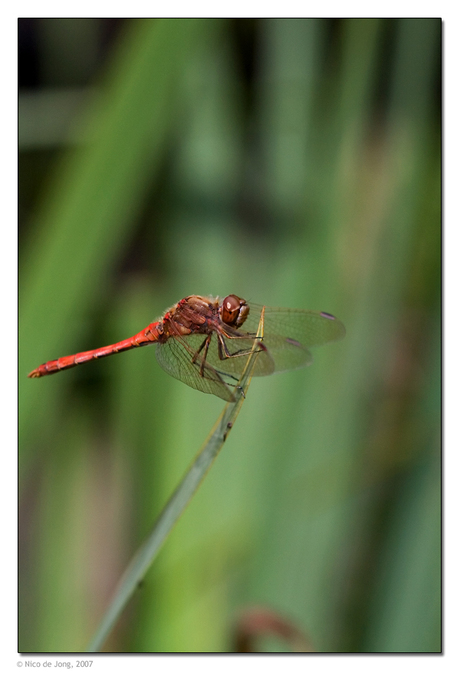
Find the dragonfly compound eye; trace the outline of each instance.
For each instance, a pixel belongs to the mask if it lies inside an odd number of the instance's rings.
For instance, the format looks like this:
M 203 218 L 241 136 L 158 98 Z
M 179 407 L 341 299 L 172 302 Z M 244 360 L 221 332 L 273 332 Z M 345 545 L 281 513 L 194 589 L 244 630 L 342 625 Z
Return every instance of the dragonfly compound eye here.
M 235 295 L 229 295 L 223 300 L 221 312 L 221 316 L 224 323 L 238 328 L 243 324 L 247 317 L 249 312 L 249 307 L 244 300 Z

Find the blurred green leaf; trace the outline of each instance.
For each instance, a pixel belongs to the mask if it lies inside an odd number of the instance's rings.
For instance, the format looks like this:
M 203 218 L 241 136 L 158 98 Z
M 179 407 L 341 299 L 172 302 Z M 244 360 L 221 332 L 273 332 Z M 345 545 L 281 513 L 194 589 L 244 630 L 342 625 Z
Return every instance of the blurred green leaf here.
M 20 303 L 20 416 L 22 445 L 41 425 L 48 428 L 53 425 L 46 418 L 55 415 L 67 379 L 57 380 L 53 388 L 47 383 L 38 386 L 27 378 L 27 373 L 44 361 L 66 354 L 69 346 L 83 343 L 89 309 L 101 298 L 106 299 L 110 272 L 126 245 L 153 175 L 158 172 L 173 121 L 171 113 L 175 105 L 181 73 L 190 57 L 202 42 L 209 23 L 189 20 L 142 20 L 130 23 L 99 94 L 84 121 L 79 123 L 89 143 L 67 154 L 56 169 L 53 181 L 53 193 L 48 196 L 31 228 L 32 236 L 25 247 L 21 262 Z

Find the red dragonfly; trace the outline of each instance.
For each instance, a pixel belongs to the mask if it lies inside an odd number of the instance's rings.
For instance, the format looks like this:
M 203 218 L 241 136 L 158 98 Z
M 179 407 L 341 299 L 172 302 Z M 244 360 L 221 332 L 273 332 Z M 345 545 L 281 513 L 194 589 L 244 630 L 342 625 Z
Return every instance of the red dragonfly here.
M 160 318 L 132 337 L 109 346 L 60 358 L 40 365 L 27 376 L 34 378 L 52 374 L 98 358 L 129 350 L 136 347 L 157 343 L 156 356 L 159 363 L 166 372 L 195 389 L 215 395 L 227 401 L 236 401 L 235 389 L 256 339 L 262 308 L 264 312 L 264 336 L 256 344 L 255 352 L 257 356 L 253 372 L 256 377 L 306 366 L 312 362 L 312 356 L 308 348 L 341 339 L 345 334 L 345 328 L 340 321 L 328 313 L 294 309 L 270 308 L 252 304 L 235 295 L 229 295 L 223 299 L 193 295 L 179 301 Z

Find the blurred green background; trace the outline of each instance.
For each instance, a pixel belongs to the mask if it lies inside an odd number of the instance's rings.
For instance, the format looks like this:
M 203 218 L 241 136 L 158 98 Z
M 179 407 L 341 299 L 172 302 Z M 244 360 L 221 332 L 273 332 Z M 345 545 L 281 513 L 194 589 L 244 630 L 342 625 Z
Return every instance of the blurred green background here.
M 20 311 L 19 428 L 20 450 L 20 652 L 81 652 L 96 629 L 121 574 L 218 417 L 224 403 L 171 379 L 158 365 L 150 346 L 39 380 L 29 380 L 26 373 L 49 359 L 112 343 L 138 332 L 179 299 L 190 294 L 236 295 L 269 305 L 334 312 L 348 327 L 345 341 L 317 350 L 312 368 L 254 381 L 236 425 L 211 472 L 173 532 L 105 647 L 106 651 L 232 652 L 239 613 L 253 605 L 263 606 L 297 625 L 318 652 L 424 652 L 441 650 L 440 494 L 441 22 L 435 19 L 368 20 L 178 20 L 24 19 L 19 21 L 19 127 Z M 259 650 L 290 650 L 282 641 L 260 641 Z

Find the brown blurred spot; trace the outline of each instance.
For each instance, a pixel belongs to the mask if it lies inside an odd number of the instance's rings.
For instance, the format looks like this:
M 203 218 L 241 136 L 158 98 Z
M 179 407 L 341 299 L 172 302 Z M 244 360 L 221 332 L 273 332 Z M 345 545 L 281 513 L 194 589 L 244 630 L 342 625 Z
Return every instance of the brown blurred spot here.
M 274 611 L 262 606 L 248 608 L 241 612 L 237 620 L 234 636 L 234 652 L 241 653 L 247 653 L 262 652 L 256 648 L 257 639 L 264 637 L 271 637 L 280 639 L 286 642 L 291 652 L 315 652 L 310 640 L 293 622 L 283 617 Z

